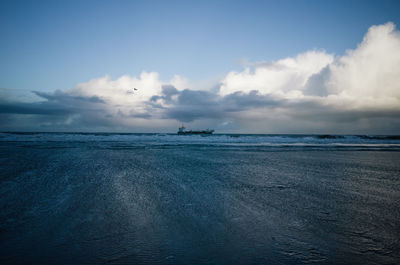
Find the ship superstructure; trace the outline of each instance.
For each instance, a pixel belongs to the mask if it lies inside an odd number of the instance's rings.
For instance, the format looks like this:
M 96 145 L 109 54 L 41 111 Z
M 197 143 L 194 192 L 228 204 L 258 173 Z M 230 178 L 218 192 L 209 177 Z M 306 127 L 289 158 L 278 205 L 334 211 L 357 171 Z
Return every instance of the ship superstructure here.
M 215 131 L 209 129 L 196 131 L 192 130 L 186 130 L 186 128 L 182 125 L 179 129 L 177 133 L 177 134 L 181 135 L 185 135 L 202 134 L 211 134 Z

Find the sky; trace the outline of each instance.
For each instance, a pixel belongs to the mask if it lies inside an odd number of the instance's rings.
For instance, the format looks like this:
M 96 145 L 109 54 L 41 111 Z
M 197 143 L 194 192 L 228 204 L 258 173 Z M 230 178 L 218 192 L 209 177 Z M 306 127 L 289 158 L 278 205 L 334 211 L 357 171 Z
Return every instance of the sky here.
M 0 7 L 0 131 L 89 131 L 126 132 L 175 132 L 181 123 L 192 129 L 212 128 L 221 133 L 318 133 L 357 134 L 400 134 L 400 1 L 150 1 L 2 1 Z

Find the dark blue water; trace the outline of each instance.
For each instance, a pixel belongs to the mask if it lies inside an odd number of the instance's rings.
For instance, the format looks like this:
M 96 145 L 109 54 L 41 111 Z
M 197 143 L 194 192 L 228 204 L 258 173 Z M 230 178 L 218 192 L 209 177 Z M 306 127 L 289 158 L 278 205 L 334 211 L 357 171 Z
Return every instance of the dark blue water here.
M 371 136 L 243 135 L 183 136 L 156 134 L 26 134 L 2 133 L 0 139 L 0 264 L 304 264 L 400 264 L 400 137 Z

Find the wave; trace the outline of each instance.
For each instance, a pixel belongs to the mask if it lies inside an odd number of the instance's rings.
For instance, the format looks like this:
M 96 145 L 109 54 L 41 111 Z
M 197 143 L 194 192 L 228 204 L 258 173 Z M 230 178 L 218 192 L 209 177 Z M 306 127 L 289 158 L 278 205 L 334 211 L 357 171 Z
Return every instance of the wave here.
M 74 148 L 82 145 L 108 148 L 117 149 L 158 148 L 169 148 L 169 146 L 195 146 L 245 148 L 243 147 L 266 148 L 273 149 L 277 148 L 296 149 L 317 149 L 326 148 L 338 150 L 361 149 L 365 150 L 386 149 L 396 150 L 400 149 L 400 136 L 392 135 L 330 135 L 326 134 L 322 135 L 260 134 L 218 134 L 203 136 L 205 135 L 187 135 L 181 136 L 176 134 L 156 133 L 57 133 L 32 132 L 4 132 L 0 134 L 0 143 L 12 142 L 19 143 L 23 145 L 34 145 L 38 148 Z
M 357 137 L 359 137 L 363 139 L 380 140 L 400 140 L 400 135 L 361 135 Z

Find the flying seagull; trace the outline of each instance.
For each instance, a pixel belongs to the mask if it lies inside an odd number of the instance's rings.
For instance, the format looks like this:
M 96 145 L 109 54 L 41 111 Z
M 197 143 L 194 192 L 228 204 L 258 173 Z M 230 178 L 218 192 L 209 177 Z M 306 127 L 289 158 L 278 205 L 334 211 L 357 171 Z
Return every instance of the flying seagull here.
M 125 92 L 128 94 L 136 94 L 133 92 L 138 90 L 135 88 L 131 89 L 129 89 Z

